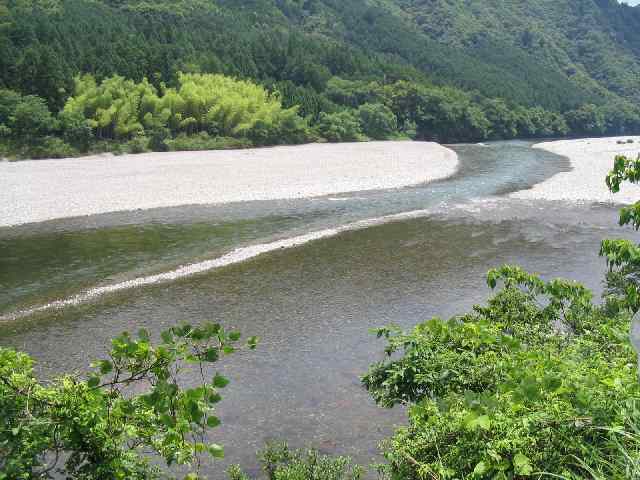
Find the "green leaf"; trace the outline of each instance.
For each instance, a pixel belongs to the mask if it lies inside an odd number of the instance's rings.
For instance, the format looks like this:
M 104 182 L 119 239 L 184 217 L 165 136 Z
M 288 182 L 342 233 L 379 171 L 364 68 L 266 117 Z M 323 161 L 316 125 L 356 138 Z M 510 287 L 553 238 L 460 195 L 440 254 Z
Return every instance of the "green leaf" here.
M 176 426 L 176 421 L 174 417 L 167 414 L 162 414 L 160 417 L 160 421 L 166 426 L 172 428 Z
M 517 453 L 514 457 L 513 462 L 515 473 L 522 475 L 529 475 L 533 472 L 533 468 L 530 461 L 528 457 L 521 453 Z
M 230 382 L 228 379 L 221 375 L 217 373 L 216 374 L 213 380 L 213 385 L 217 388 L 225 388 Z
M 100 377 L 96 375 L 91 375 L 93 376 L 90 376 L 87 382 L 87 384 L 89 388 L 93 388 L 97 387 L 100 383 Z
M 173 343 L 173 335 L 171 331 L 169 330 L 165 331 L 164 330 L 161 334 L 161 338 L 164 343 L 168 344 Z
M 237 331 L 234 331 L 229 333 L 229 339 L 232 341 L 238 341 L 241 337 L 241 333 Z
M 220 425 L 221 423 L 220 419 L 218 417 L 214 416 L 209 416 L 207 419 L 207 426 L 211 428 L 214 428 Z
M 486 463 L 482 461 L 478 463 L 474 469 L 473 474 L 477 476 L 481 476 L 486 473 L 489 469 L 489 468 Z
M 173 333 L 177 336 L 182 338 L 186 337 L 190 334 L 192 330 L 192 326 L 188 324 L 184 324 L 184 325 L 173 327 Z
M 214 347 L 210 348 L 205 352 L 204 357 L 205 361 L 212 363 L 216 362 L 219 358 L 219 352 L 218 348 Z
M 104 360 L 99 362 L 99 369 L 101 374 L 105 375 L 109 373 L 113 370 L 113 365 L 110 361 L 106 360 Z
M 208 448 L 209 452 L 213 457 L 218 458 L 224 458 L 224 451 L 223 447 L 217 444 L 210 444 Z
M 489 416 L 485 415 L 482 415 L 467 422 L 467 427 L 471 430 L 476 430 L 479 428 L 485 430 L 489 430 L 491 426 L 491 421 Z

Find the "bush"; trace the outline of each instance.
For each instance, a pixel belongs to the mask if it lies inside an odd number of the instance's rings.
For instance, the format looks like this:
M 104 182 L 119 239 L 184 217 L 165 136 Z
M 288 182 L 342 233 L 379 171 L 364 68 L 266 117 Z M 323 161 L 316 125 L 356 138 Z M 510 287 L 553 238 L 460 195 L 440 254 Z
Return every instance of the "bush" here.
M 348 457 L 335 457 L 325 456 L 314 450 L 302 451 L 293 451 L 289 449 L 286 443 L 271 443 L 259 455 L 263 470 L 269 480 L 359 480 L 364 475 L 364 468 L 352 464 Z M 233 466 L 228 471 L 229 479 L 234 480 L 249 480 L 248 476 L 242 472 L 239 466 Z
M 636 403 L 626 410 L 624 423 L 615 428 L 606 428 L 602 429 L 605 433 L 609 434 L 611 446 L 606 452 L 595 452 L 594 458 L 588 460 L 578 459 L 579 463 L 588 473 L 587 477 L 596 480 L 640 480 L 640 406 Z
M 29 95 L 21 98 L 10 115 L 8 121 L 8 125 L 15 138 L 19 138 L 25 141 L 33 141 L 54 131 L 57 127 L 57 122 L 43 99 L 37 96 Z
M 33 143 L 25 144 L 18 142 L 12 142 L 6 145 L 6 152 L 8 156 L 24 159 L 37 159 L 60 158 L 64 158 L 77 156 L 78 152 L 75 148 L 66 143 L 62 139 L 55 137 L 46 137 Z
M 89 148 L 94 138 L 93 131 L 89 122 L 84 116 L 77 112 L 62 112 L 59 117 L 64 140 L 82 151 L 87 151 Z
M 167 142 L 171 137 L 171 131 L 166 127 L 159 127 L 152 128 L 148 133 L 149 137 L 149 147 L 152 151 L 156 151 L 161 152 L 169 150 Z
M 224 137 L 212 137 L 205 132 L 191 136 L 181 135 L 175 138 L 166 140 L 165 143 L 170 151 L 193 151 L 212 150 L 235 149 L 249 148 L 253 146 L 251 142 L 247 139 L 243 139 Z
M 29 150 L 32 152 L 32 158 L 64 158 L 76 156 L 78 153 L 77 149 L 68 144 L 61 139 L 56 137 L 46 137 L 40 147 L 33 147 Z
M 150 139 L 145 136 L 136 136 L 126 143 L 126 149 L 129 153 L 136 154 L 144 153 L 150 151 Z
M 116 75 L 99 82 L 91 74 L 76 78 L 74 94 L 67 101 L 62 114 L 70 137 L 84 136 L 83 128 L 88 124 L 97 138 L 122 141 L 131 141 L 134 152 L 147 149 L 138 137 L 149 137 L 151 149 L 164 151 L 170 134 L 187 134 L 206 133 L 215 137 L 249 138 L 256 145 L 270 145 L 286 143 L 302 143 L 310 138 L 308 123 L 298 113 L 298 107 L 283 108 L 278 93 L 270 93 L 263 87 L 252 82 L 214 74 L 185 74 L 179 73 L 177 88 L 164 88 L 161 93 L 145 79 L 138 83 Z
M 26 355 L 9 349 L 0 348 L 0 480 L 50 478 L 53 471 L 62 478 L 79 479 L 115 479 L 146 480 L 161 478 L 160 459 L 168 465 L 185 465 L 197 471 L 202 453 L 221 458 L 223 448 L 215 444 L 206 445 L 202 443 L 207 431 L 221 423 L 214 413 L 215 406 L 221 399 L 219 391 L 229 383 L 222 375 L 210 373 L 208 367 L 236 349 L 241 334 L 234 332 L 225 332 L 220 325 L 208 323 L 200 326 L 181 325 L 162 332 L 158 343 L 152 342 L 146 330 L 141 330 L 135 338 L 126 332 L 114 339 L 108 359 L 93 363 L 93 371 L 87 380 L 74 376 L 66 376 L 44 384 L 37 380 L 33 372 L 34 361 Z M 192 364 L 203 377 L 201 382 L 190 388 L 182 387 L 183 381 L 176 372 L 186 369 Z M 258 339 L 253 338 L 248 341 L 248 348 L 255 348 Z M 198 477 L 188 474 L 190 480 Z
M 359 120 L 352 111 L 345 110 L 337 113 L 322 113 L 319 118 L 317 129 L 319 135 L 330 142 L 340 142 L 361 141 L 366 139 L 362 132 Z
M 358 108 L 358 114 L 363 132 L 369 137 L 376 140 L 384 140 L 388 139 L 397 133 L 398 125 L 397 119 L 394 113 L 386 106 L 382 104 L 365 104 Z
M 379 329 L 378 334 L 388 339 L 388 361 L 374 365 L 363 380 L 375 400 L 385 407 L 409 403 L 409 425 L 400 429 L 385 446 L 385 455 L 389 462 L 386 471 L 393 479 L 454 478 L 502 479 L 526 477 L 538 471 L 573 479 L 583 478 L 587 471 L 577 458 L 592 466 L 598 458 L 615 454 L 612 429 L 624 423 L 640 394 L 634 353 L 628 341 L 629 316 L 624 314 L 611 317 L 591 304 L 591 294 L 581 285 L 564 281 L 545 282 L 514 267 L 504 267 L 489 274 L 488 281 L 493 288 L 501 278 L 505 287 L 483 307 L 475 307 L 473 313 L 447 321 L 432 319 L 407 334 L 392 328 Z M 556 332 L 558 324 L 568 333 L 561 335 Z

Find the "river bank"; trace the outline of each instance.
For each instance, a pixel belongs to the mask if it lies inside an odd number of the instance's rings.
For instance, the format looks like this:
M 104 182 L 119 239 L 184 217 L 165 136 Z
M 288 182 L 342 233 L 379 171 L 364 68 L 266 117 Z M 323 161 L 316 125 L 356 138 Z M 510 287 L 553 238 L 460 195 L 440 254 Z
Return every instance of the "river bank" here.
M 152 153 L 117 157 L 107 156 L 41 161 L 28 161 L 0 164 L 0 226 L 9 226 L 55 219 L 131 210 L 204 204 L 218 204 L 246 201 L 305 198 L 357 191 L 389 189 L 424 183 L 448 177 L 456 171 L 458 160 L 455 152 L 435 143 L 406 141 L 332 144 L 310 144 L 301 146 L 225 151 Z
M 640 153 L 640 137 L 609 137 L 607 138 L 591 138 L 575 140 L 565 140 L 535 144 L 533 148 L 538 148 L 568 158 L 571 163 L 572 170 L 559 173 L 547 180 L 534 186 L 530 189 L 512 193 L 511 198 L 538 200 L 558 200 L 576 202 L 615 203 L 630 204 L 640 199 L 640 186 L 625 184 L 621 187 L 620 193 L 613 195 L 608 189 L 604 180 L 613 167 L 614 159 L 617 155 L 624 155 L 635 159 Z M 630 139 L 634 143 L 627 143 Z

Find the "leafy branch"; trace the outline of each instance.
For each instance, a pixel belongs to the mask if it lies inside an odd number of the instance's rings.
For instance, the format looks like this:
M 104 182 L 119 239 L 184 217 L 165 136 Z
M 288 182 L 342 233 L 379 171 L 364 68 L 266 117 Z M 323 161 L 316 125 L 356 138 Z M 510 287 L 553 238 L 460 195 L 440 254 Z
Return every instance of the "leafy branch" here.
M 184 325 L 173 327 L 161 333 L 159 341 L 153 343 L 147 330 L 139 330 L 137 337 L 125 332 L 113 340 L 108 358 L 91 364 L 94 370 L 87 379 L 67 376 L 47 385 L 38 382 L 33 373 L 33 362 L 27 355 L 0 348 L 0 478 L 51 478 L 57 471 L 70 478 L 156 478 L 162 474 L 156 459 L 161 458 L 167 466 L 183 465 L 192 471 L 184 478 L 193 479 L 198 478 L 204 456 L 219 458 L 225 454 L 223 448 L 215 443 L 206 443 L 210 430 L 221 424 L 214 408 L 221 400 L 220 390 L 228 386 L 229 380 L 219 373 L 210 372 L 211 366 L 223 357 L 242 349 L 240 332 L 227 332 L 218 324 L 206 323 L 200 326 Z M 256 348 L 259 339 L 251 337 L 244 346 L 251 350 Z M 65 459 L 64 466 L 58 466 L 61 458 Z M 198 379 L 193 386 L 192 378 Z

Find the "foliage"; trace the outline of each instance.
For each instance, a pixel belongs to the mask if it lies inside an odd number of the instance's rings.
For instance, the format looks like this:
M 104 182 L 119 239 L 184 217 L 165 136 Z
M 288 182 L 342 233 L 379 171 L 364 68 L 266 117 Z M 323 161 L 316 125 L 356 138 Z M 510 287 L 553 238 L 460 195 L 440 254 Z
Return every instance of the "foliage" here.
M 29 0 L 0 5 L 0 88 L 0 135 L 23 145 L 40 141 L 26 137 L 56 135 L 81 152 L 93 150 L 93 144 L 107 142 L 115 150 L 130 150 L 126 144 L 138 136 L 148 137 L 152 150 L 165 150 L 173 136 L 200 134 L 249 140 L 255 145 L 290 144 L 317 140 L 310 128 L 327 132 L 327 138 L 341 138 L 349 116 L 343 110 L 357 111 L 363 133 L 371 138 L 388 138 L 397 135 L 388 108 L 395 115 L 399 132 L 417 139 L 433 139 L 448 142 L 565 135 L 628 134 L 640 131 L 640 92 L 634 79 L 639 71 L 640 38 L 634 25 L 640 25 L 640 10 L 610 2 L 589 2 L 573 9 L 571 1 L 475 2 L 468 9 L 462 0 L 391 0 L 317 0 L 310 2 L 271 0 L 190 0 L 149 2 L 138 0 Z M 60 124 L 39 122 L 40 127 L 49 126 L 49 131 L 12 130 L 3 113 L 16 95 L 29 97 L 33 109 L 38 95 L 55 114 L 61 111 Z M 326 123 L 329 117 L 341 123 L 333 133 Z M 347 138 L 356 138 L 351 124 Z
M 215 137 L 249 139 L 253 145 L 269 145 L 281 143 L 299 143 L 309 138 L 308 126 L 304 120 L 297 115 L 297 106 L 284 110 L 276 94 L 269 93 L 262 87 L 247 81 L 242 81 L 221 75 L 201 74 L 179 74 L 178 88 L 164 88 L 161 95 L 145 78 L 139 84 L 116 75 L 99 83 L 90 74 L 77 78 L 74 94 L 67 102 L 61 116 L 66 134 L 71 138 L 88 140 L 93 134 L 98 139 L 127 140 L 133 152 L 146 151 L 151 141 L 153 149 L 163 149 L 169 145 L 171 135 L 206 133 Z M 92 129 L 91 135 L 86 132 L 86 125 Z
M 387 140 L 397 133 L 398 126 L 395 114 L 386 106 L 382 104 L 374 104 L 368 103 L 358 107 L 358 114 L 363 131 L 365 135 L 372 139 L 379 140 Z
M 139 83 L 116 76 L 107 79 L 99 84 L 91 74 L 76 78 L 74 93 L 67 102 L 62 113 L 63 117 L 79 119 L 83 117 L 99 139 L 123 139 L 127 140 L 144 133 L 145 124 L 151 126 L 154 120 L 153 115 L 153 107 L 158 98 L 156 89 L 146 79 Z
M 148 152 L 150 151 L 150 139 L 144 135 L 140 135 L 133 138 L 127 142 L 126 147 L 125 147 L 128 153 L 136 154 Z
M 637 28 L 640 18 L 640 11 L 618 2 L 608 1 L 586 1 L 582 2 L 533 0 L 525 1 L 474 0 L 467 2 L 460 0 L 383 0 L 388 6 L 398 6 L 401 15 L 409 17 L 415 27 L 431 38 L 443 44 L 480 57 L 487 63 L 514 71 L 519 60 L 522 71 L 527 71 L 530 65 L 537 64 L 546 77 L 552 79 L 548 72 L 561 72 L 563 79 L 578 88 L 599 92 L 605 91 L 636 99 L 640 91 L 634 79 L 640 71 L 638 56 L 640 44 Z M 535 82 L 539 81 L 534 73 L 531 80 Z M 501 89 L 507 80 L 496 85 Z
M 322 0 L 304 3 L 273 0 L 224 0 L 215 3 L 198 0 L 144 2 L 137 0 L 59 0 L 52 9 L 43 2 L 31 2 L 30 8 L 23 8 L 24 2 L 8 2 L 6 20 L 0 34 L 0 84 L 12 89 L 46 98 L 51 107 L 59 108 L 72 87 L 72 79 L 80 73 L 91 73 L 103 78 L 116 74 L 138 81 L 145 77 L 158 79 L 168 84 L 174 81 L 176 72 L 222 73 L 261 81 L 290 81 L 317 91 L 323 90 L 332 76 L 348 77 L 363 76 L 413 79 L 427 76 L 439 84 L 457 85 L 492 97 L 503 96 L 514 102 L 529 105 L 540 104 L 549 109 L 573 108 L 590 98 L 589 89 L 572 82 L 561 68 L 549 65 L 513 48 L 503 48 L 503 55 L 495 55 L 493 45 L 485 46 L 482 55 L 470 48 L 450 47 L 422 32 L 408 20 L 410 16 L 398 10 L 405 1 L 382 2 Z M 383 3 L 393 3 L 391 9 Z
M 168 90 L 161 101 L 162 107 L 171 113 L 169 123 L 175 129 L 189 133 L 196 131 L 203 131 L 219 136 L 250 138 L 257 145 L 281 143 L 297 143 L 306 139 L 306 124 L 297 114 L 297 106 L 284 110 L 277 95 L 270 94 L 262 87 L 247 81 L 241 81 L 220 75 L 188 74 L 179 74 L 179 87 L 177 91 Z
M 607 239 L 602 242 L 600 254 L 605 257 L 610 270 L 607 276 L 607 291 L 610 303 L 618 308 L 629 309 L 636 313 L 640 308 L 640 246 L 630 240 L 622 239 Z M 624 182 L 636 183 L 640 182 L 640 157 L 634 160 L 621 155 L 615 158 L 613 169 L 607 177 L 606 182 L 608 187 L 612 193 L 617 193 Z M 640 201 L 632 205 L 621 209 L 619 222 L 621 226 L 631 225 L 637 231 L 640 227 Z
M 331 457 L 322 455 L 315 450 L 299 451 L 291 451 L 286 443 L 270 443 L 259 455 L 263 470 L 269 480 L 358 480 L 363 477 L 364 471 L 361 467 L 354 465 L 348 457 Z M 229 469 L 229 480 L 249 480 L 250 477 L 243 473 L 239 466 L 234 466 Z
M 0 90 L 0 123 L 3 127 L 4 136 L 6 136 L 28 142 L 32 142 L 52 132 L 56 129 L 56 121 L 43 99 L 39 97 L 32 95 L 23 96 L 15 92 L 8 90 Z
M 640 413 L 637 403 L 630 408 L 624 424 L 614 428 L 604 428 L 603 431 L 609 434 L 611 445 L 607 452 L 595 452 L 595 458 L 588 464 L 580 458 L 579 463 L 588 474 L 587 478 L 595 480 L 622 479 L 627 480 L 640 480 Z
M 40 159 L 63 158 L 74 157 L 78 152 L 75 148 L 67 143 L 63 140 L 57 137 L 46 137 L 41 140 L 23 148 L 19 155 L 24 158 Z
M 9 349 L 0 349 L 0 479 L 54 478 L 58 471 L 67 478 L 87 479 L 110 478 L 143 479 L 160 477 L 158 457 L 170 465 L 188 465 L 194 472 L 185 478 L 196 478 L 202 455 L 223 456 L 223 450 L 218 444 L 205 444 L 207 431 L 220 424 L 213 408 L 222 399 L 219 392 L 229 381 L 219 374 L 211 374 L 209 366 L 236 350 L 240 334 L 236 332 L 226 332 L 220 325 L 208 323 L 199 326 L 181 325 L 162 332 L 160 341 L 153 343 L 148 332 L 142 329 L 135 338 L 126 332 L 113 340 L 108 358 L 93 364 L 94 372 L 85 380 L 75 376 L 65 376 L 47 384 L 39 382 L 34 375 L 32 358 Z M 196 386 L 184 386 L 183 373 L 192 369 L 199 373 Z M 252 338 L 248 343 L 249 348 L 255 348 L 258 339 Z M 153 462 L 149 452 L 155 455 Z
M 189 136 L 183 134 L 171 139 L 165 141 L 167 148 L 171 151 L 187 151 L 210 150 L 238 149 L 249 148 L 252 144 L 249 140 L 224 137 L 212 137 L 205 132 L 202 132 L 198 134 Z
M 59 116 L 61 129 L 63 133 L 63 137 L 65 141 L 83 151 L 87 151 L 95 138 L 91 122 L 86 119 L 83 112 L 75 111 L 63 111 Z
M 568 124 L 573 132 L 581 134 L 592 135 L 601 135 L 605 133 L 607 127 L 604 112 L 595 105 L 591 104 L 581 106 L 578 110 L 571 111 L 566 114 Z
M 616 434 L 612 430 L 625 423 L 640 393 L 632 350 L 627 339 L 628 316 L 608 316 L 591 302 L 591 293 L 580 285 L 562 280 L 546 282 L 515 267 L 504 267 L 489 273 L 488 282 L 492 288 L 501 280 L 505 286 L 483 307 L 475 307 L 472 313 L 446 321 L 434 319 L 417 326 L 412 332 L 404 333 L 394 328 L 379 329 L 378 335 L 387 339 L 389 360 L 374 365 L 362 380 L 377 402 L 388 407 L 400 403 L 409 405 L 409 426 L 399 429 L 384 448 L 389 463 L 385 471 L 393 478 L 514 478 L 540 476 L 540 472 L 580 479 L 587 473 L 579 458 L 591 466 L 597 457 L 614 455 Z
M 330 142 L 345 142 L 360 141 L 365 139 L 361 127 L 359 118 L 352 111 L 346 110 L 334 113 L 321 113 L 317 126 L 317 130 L 319 135 Z

